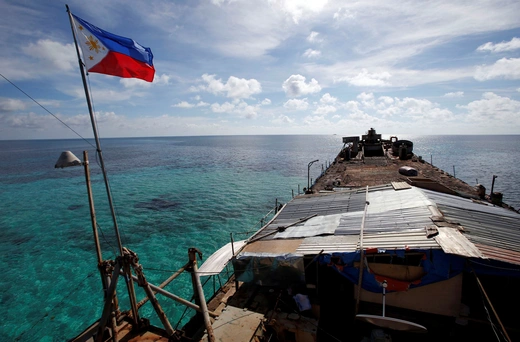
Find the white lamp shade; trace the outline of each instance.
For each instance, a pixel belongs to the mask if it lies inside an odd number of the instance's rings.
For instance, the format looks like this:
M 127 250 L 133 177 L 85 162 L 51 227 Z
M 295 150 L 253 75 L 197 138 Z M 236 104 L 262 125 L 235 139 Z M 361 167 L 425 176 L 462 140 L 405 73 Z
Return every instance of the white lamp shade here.
M 58 160 L 55 165 L 55 168 L 62 168 L 72 166 L 77 166 L 82 164 L 81 162 L 72 152 L 68 151 L 63 151 L 65 152 L 62 152 Z

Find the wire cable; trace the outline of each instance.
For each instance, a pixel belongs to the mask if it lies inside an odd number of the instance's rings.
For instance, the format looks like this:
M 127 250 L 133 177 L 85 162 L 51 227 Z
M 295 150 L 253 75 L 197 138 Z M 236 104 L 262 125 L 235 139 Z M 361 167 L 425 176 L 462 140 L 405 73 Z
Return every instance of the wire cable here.
M 1 78 L 2 77 L 8 82 L 25 95 L 52 116 L 73 132 L 79 137 L 93 147 L 95 147 L 93 144 L 83 137 L 77 132 L 68 125 L 45 107 L 28 94 L 23 90 L 7 78 L 2 74 L 0 74 Z

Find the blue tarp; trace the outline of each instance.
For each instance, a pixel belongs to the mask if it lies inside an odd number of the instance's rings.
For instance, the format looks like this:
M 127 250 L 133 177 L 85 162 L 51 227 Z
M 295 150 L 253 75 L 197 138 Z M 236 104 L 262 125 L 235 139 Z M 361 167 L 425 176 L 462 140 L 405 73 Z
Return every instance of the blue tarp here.
M 431 250 L 411 250 L 405 252 L 422 253 L 423 257 L 420 262 L 419 266 L 423 267 L 425 274 L 422 278 L 417 281 L 408 283 L 400 281 L 394 281 L 396 287 L 405 286 L 412 288 L 423 286 L 449 279 L 459 274 L 465 270 L 465 258 L 459 256 L 447 254 L 440 250 Z M 322 255 L 317 259 L 320 264 L 332 267 L 354 284 L 358 284 L 359 274 L 359 267 L 355 267 L 354 263 L 360 263 L 360 252 L 352 253 L 334 253 L 331 255 Z M 362 288 L 372 292 L 381 292 L 381 278 L 375 274 L 364 269 Z M 384 254 L 404 258 L 405 251 L 401 250 L 399 251 L 385 251 Z M 387 291 L 392 293 L 392 286 L 388 286 Z M 389 278 L 388 282 L 393 282 Z M 365 262 L 365 268 L 367 267 Z

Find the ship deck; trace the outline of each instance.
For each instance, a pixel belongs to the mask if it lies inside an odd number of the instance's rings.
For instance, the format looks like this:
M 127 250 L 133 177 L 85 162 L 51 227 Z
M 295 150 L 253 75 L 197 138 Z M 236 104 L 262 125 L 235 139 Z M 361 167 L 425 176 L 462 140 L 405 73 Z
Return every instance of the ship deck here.
M 335 188 L 357 188 L 385 184 L 389 184 L 395 182 L 405 182 L 419 187 L 423 187 L 447 193 L 460 195 L 477 198 L 478 194 L 477 188 L 468 184 L 461 180 L 427 162 L 415 155 L 408 159 L 402 160 L 387 151 L 385 156 L 371 157 L 364 157 L 360 154 L 350 160 L 346 160 L 338 156 L 335 161 L 331 164 L 322 177 L 318 179 L 311 189 L 314 192 L 326 191 Z M 399 173 L 400 167 L 410 167 L 418 171 L 418 176 L 409 176 Z

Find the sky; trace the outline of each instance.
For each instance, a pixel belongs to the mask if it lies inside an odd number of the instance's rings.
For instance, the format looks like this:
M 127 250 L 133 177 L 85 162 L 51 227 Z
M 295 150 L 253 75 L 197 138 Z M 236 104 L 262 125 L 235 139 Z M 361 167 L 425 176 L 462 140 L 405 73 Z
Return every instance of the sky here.
M 371 127 L 383 134 L 520 134 L 520 1 L 481 0 L 419 1 L 235 0 L 181 1 L 159 0 L 93 0 L 85 1 L 69 0 L 67 4 L 73 14 L 106 31 L 129 38 L 152 50 L 155 75 L 153 82 L 89 73 L 87 78 L 100 137 L 127 137 L 284 134 L 315 134 L 362 135 Z M 64 2 L 51 0 L 0 0 L 0 140 L 31 139 L 92 138 L 93 133 L 71 28 Z

